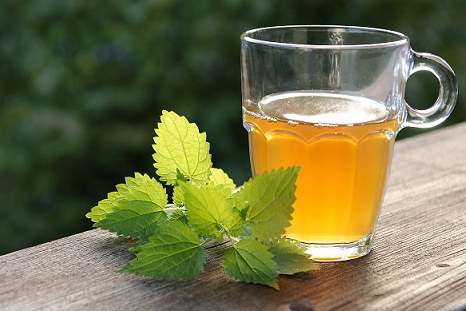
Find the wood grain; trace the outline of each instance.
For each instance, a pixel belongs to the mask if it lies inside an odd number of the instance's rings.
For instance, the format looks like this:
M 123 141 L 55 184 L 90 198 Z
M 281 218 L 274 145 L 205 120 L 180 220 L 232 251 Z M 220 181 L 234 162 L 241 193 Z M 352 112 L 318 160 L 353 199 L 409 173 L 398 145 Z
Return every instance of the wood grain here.
M 379 220 L 373 251 L 366 257 L 342 263 L 321 264 L 320 270 L 279 279 L 280 291 L 261 286 L 246 284 L 232 280 L 225 276 L 221 267 L 221 247 L 210 249 L 208 253 L 206 273 L 194 280 L 182 281 L 169 281 L 155 280 L 129 274 L 116 273 L 133 257 L 127 250 L 132 242 L 101 230 L 96 229 L 5 255 L 0 257 L 0 310 L 256 310 L 466 310 L 466 138 L 466 123 L 464 123 L 397 142 L 389 186 Z

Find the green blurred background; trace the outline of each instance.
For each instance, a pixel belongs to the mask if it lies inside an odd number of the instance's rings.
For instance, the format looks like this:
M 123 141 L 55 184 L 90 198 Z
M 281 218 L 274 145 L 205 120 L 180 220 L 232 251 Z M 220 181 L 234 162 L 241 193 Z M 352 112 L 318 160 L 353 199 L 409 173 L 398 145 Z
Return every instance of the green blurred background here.
M 434 53 L 444 58 L 456 71 L 462 90 L 466 79 L 466 0 L 332 0 L 295 1 L 273 0 L 223 0 L 189 1 L 149 0 L 130 1 L 50 0 L 0 0 L 0 254 L 5 253 L 89 229 L 92 223 L 83 215 L 126 177 L 137 171 L 155 176 L 152 159 L 152 137 L 162 109 L 173 110 L 199 125 L 200 129 L 207 132 L 215 167 L 223 167 L 238 184 L 250 177 L 246 131 L 241 126 L 240 57 L 240 33 L 252 28 L 288 24 L 343 24 L 386 28 L 402 32 L 409 36 L 414 50 Z M 407 100 L 415 107 L 424 108 L 432 104 L 438 94 L 438 82 L 432 75 L 420 73 L 408 81 Z M 456 110 L 443 126 L 466 120 L 465 101 L 460 95 Z M 424 132 L 406 129 L 401 132 L 398 139 Z

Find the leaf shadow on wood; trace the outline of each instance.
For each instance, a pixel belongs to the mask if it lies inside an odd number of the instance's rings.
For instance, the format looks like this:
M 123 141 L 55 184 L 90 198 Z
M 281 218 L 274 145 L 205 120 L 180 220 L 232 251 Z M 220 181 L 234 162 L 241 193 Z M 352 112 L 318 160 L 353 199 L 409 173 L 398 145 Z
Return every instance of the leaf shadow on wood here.
M 167 310 L 185 309 L 200 310 L 204 306 L 232 309 L 263 308 L 268 309 L 303 310 L 362 307 L 354 304 L 355 297 L 359 297 L 359 301 L 369 301 L 377 294 L 360 291 L 372 282 L 373 266 L 378 254 L 370 254 L 364 257 L 346 262 L 332 263 L 321 263 L 319 270 L 287 276 L 279 276 L 279 291 L 260 285 L 248 284 L 232 279 L 225 275 L 222 265 L 224 250 L 229 247 L 229 243 L 224 243 L 206 248 L 206 263 L 204 273 L 194 279 L 186 280 L 165 280 L 148 278 L 138 275 L 116 272 L 130 261 L 135 256 L 127 249 L 135 245 L 135 242 L 121 237 L 111 236 L 102 240 L 95 249 L 96 252 L 102 252 L 102 256 L 115 267 L 115 272 L 121 287 L 127 290 L 121 294 L 132 300 L 144 301 L 143 306 L 147 308 L 162 306 Z

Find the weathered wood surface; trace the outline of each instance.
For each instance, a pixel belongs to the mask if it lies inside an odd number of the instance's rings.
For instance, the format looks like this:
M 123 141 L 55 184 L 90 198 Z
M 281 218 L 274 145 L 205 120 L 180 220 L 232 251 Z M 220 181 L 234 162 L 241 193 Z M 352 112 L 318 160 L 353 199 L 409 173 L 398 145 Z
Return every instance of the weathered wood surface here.
M 466 123 L 404 140 L 397 143 L 390 182 L 380 218 L 373 252 L 364 258 L 346 262 L 321 265 L 320 270 L 291 277 L 279 277 L 280 292 L 261 286 L 236 282 L 226 277 L 221 268 L 221 257 L 218 250 L 212 249 L 208 255 L 207 273 L 194 280 L 184 281 L 163 281 L 115 272 L 133 257 L 127 250 L 131 242 L 100 230 L 93 230 L 9 254 L 0 257 L 0 310 L 240 310 L 466 310 Z

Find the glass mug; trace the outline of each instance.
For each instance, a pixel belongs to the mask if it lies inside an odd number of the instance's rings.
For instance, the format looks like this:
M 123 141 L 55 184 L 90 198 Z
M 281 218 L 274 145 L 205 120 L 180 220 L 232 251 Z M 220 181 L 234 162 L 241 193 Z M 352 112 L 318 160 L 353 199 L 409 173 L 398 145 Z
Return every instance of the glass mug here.
M 291 223 L 284 236 L 300 241 L 315 261 L 341 261 L 360 257 L 370 252 L 375 228 L 387 184 L 396 134 L 404 127 L 428 128 L 443 122 L 450 114 L 456 102 L 458 87 L 454 72 L 444 60 L 431 54 L 414 52 L 410 47 L 409 38 L 400 33 L 381 29 L 340 26 L 283 26 L 249 30 L 242 35 L 241 62 L 243 123 L 248 133 L 251 166 L 253 175 L 281 167 L 300 166 Z M 421 70 L 429 71 L 438 78 L 440 86 L 438 99 L 428 110 L 415 110 L 404 101 L 406 81 L 410 75 Z

